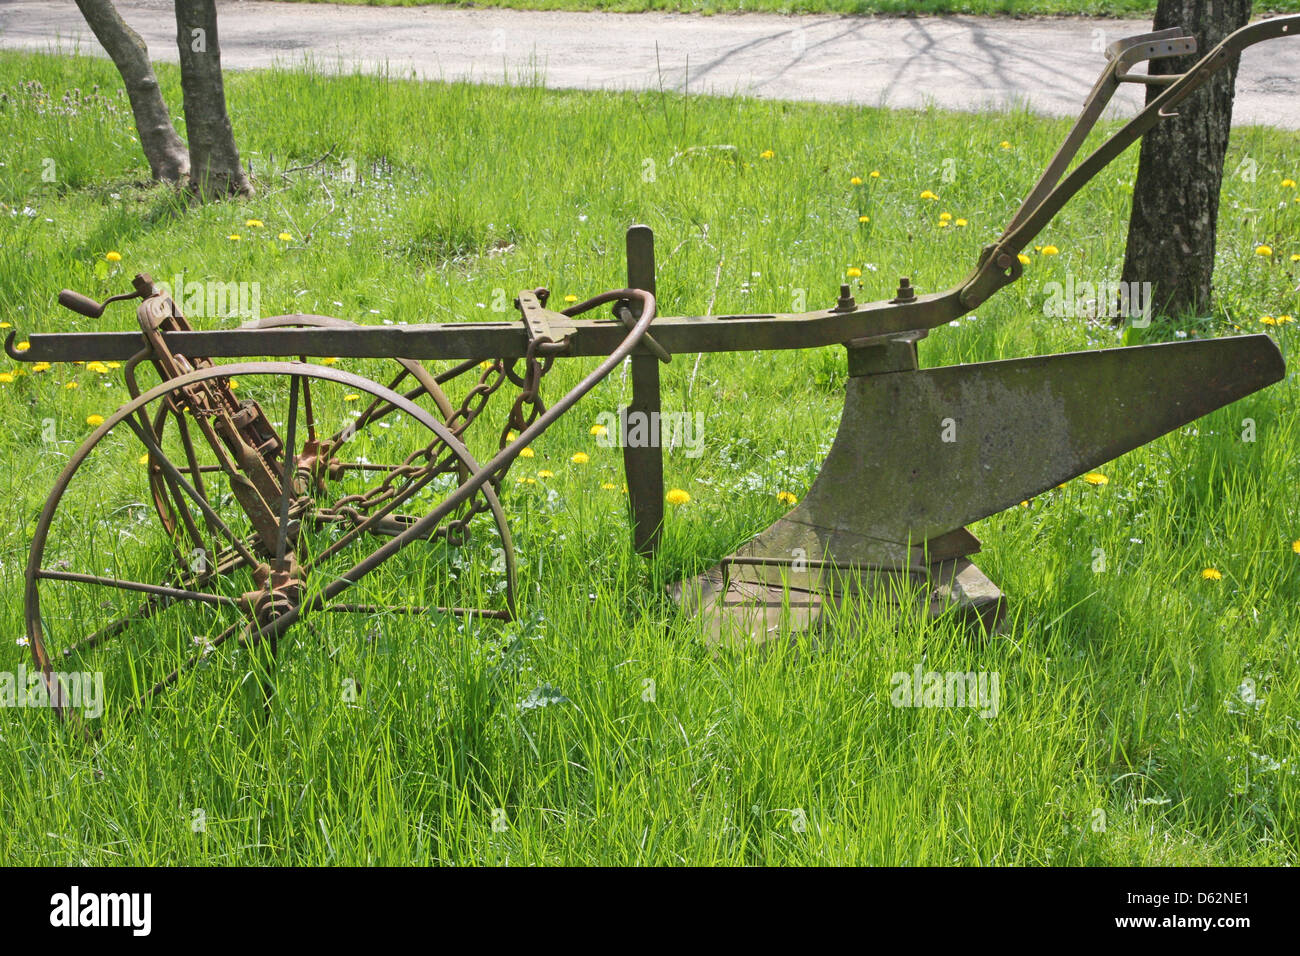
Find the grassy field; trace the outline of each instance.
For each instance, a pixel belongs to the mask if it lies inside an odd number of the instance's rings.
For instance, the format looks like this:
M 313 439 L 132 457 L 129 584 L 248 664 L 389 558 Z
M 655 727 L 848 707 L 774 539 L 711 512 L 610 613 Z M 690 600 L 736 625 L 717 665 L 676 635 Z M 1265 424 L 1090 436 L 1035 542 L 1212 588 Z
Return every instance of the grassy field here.
M 1013 601 L 1006 631 L 983 644 L 948 619 L 856 607 L 824 635 L 713 656 L 663 593 L 663 584 L 706 567 L 772 521 L 809 486 L 838 422 L 846 360 L 840 349 L 678 356 L 664 370 L 665 409 L 705 415 L 704 454 L 667 457 L 667 483 L 691 497 L 669 511 L 664 551 L 649 565 L 630 553 L 618 451 L 597 445 L 590 426 L 629 397 L 629 383 L 616 372 L 514 466 L 504 496 L 520 561 L 522 615 L 515 624 L 428 617 L 316 615 L 282 641 L 273 707 L 263 711 L 256 654 L 221 651 L 151 710 L 85 744 L 41 710 L 0 710 L 0 862 L 63 864 L 675 864 L 1297 864 L 1300 671 L 1293 646 L 1300 619 L 1297 384 L 1295 376 L 1103 467 L 1105 485 L 1078 480 L 975 526 L 986 547 L 979 563 Z M 644 220 L 658 233 L 661 307 L 669 314 L 781 311 L 830 301 L 852 271 L 859 299 L 887 297 L 904 273 L 925 293 L 955 284 L 1001 227 L 1068 127 L 1023 113 L 898 112 L 669 95 L 569 93 L 288 72 L 237 72 L 226 77 L 235 132 L 260 189 L 255 200 L 183 210 L 148 178 L 111 65 L 101 60 L 2 54 L 0 66 L 0 319 L 23 333 L 133 327 L 130 304 L 89 321 L 54 306 L 63 286 L 100 297 L 127 289 L 132 273 L 260 283 L 262 313 L 315 312 L 375 323 L 490 318 L 500 297 L 537 284 L 576 297 L 623 285 L 622 230 Z M 1149 329 L 1148 338 L 1266 330 L 1290 356 L 1300 312 L 1299 136 L 1250 127 L 1235 131 L 1228 158 L 1217 269 L 1218 315 Z M 1108 168 L 1038 239 L 1023 280 L 920 346 L 924 365 L 1112 346 L 1118 335 L 1105 322 L 1045 317 L 1046 282 L 1119 277 L 1135 154 Z M 21 575 L 37 512 L 66 458 L 127 395 L 119 369 L 61 365 L 41 371 L 7 362 L 0 370 L 0 620 L 0 672 L 23 666 Z M 129 435 L 117 428 L 67 502 L 57 551 L 76 571 L 166 556 Z M 499 600 L 499 559 L 489 527 L 468 548 L 423 551 L 363 582 L 367 601 L 446 590 L 464 603 Z M 998 672 L 1000 712 L 891 707 L 891 675 L 915 669 Z M 215 634 L 220 611 L 168 610 L 170 636 Z M 546 380 L 552 399 L 596 363 L 570 359 Z M 279 414 L 275 390 L 250 378 L 244 387 Z M 473 446 L 480 455 L 494 444 L 504 404 Z M 163 90 L 179 114 L 177 71 L 162 67 Z M 341 361 L 337 367 L 385 377 L 383 363 Z M 335 394 L 319 412 L 343 420 L 348 396 Z M 88 615 L 103 593 L 83 587 Z
M 594 10 L 629 13 L 650 12 L 675 12 L 709 14 L 755 12 L 786 14 L 895 15 L 901 16 L 955 14 L 990 16 L 1085 16 L 1127 18 L 1140 18 L 1152 16 L 1157 5 L 1151 0 L 475 0 L 468 2 L 453 0 L 289 0 L 293 2 L 323 2 L 379 6 L 416 6 L 499 7 L 534 10 Z M 1300 0 L 1270 0 L 1255 7 L 1256 15 L 1268 12 L 1295 12 L 1300 9 Z

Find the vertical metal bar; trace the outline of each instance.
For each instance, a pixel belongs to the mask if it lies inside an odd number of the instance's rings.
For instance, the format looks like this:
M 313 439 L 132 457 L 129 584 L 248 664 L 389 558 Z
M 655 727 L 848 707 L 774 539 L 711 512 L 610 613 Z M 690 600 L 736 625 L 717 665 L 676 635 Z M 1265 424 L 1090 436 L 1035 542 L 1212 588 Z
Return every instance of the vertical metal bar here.
M 282 570 L 287 549 L 289 516 L 296 462 L 296 437 L 300 376 L 295 375 L 291 377 L 287 435 L 284 447 L 283 483 L 279 511 L 279 523 L 276 548 L 276 568 Z
M 632 401 L 620 412 L 620 435 L 630 502 L 634 549 L 639 555 L 652 555 L 658 545 L 663 520 L 664 492 L 662 453 L 660 443 L 652 442 L 633 448 L 627 440 L 629 415 L 644 416 L 640 434 L 647 436 L 658 433 L 657 422 L 661 407 L 659 361 L 653 354 L 635 354 L 631 355 Z M 646 225 L 633 225 L 628 230 L 626 239 L 628 287 L 655 293 L 655 261 L 653 231 Z M 633 305 L 634 316 L 640 317 L 640 305 Z

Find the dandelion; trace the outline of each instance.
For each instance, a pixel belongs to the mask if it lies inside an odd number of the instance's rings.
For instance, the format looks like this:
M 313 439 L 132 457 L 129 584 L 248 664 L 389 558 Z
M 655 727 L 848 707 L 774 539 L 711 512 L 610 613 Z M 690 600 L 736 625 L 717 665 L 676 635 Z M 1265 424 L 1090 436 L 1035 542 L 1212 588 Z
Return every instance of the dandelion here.
M 571 456 L 570 461 L 579 465 L 586 465 L 590 460 L 589 456 L 585 453 L 579 452 Z
M 1294 179 L 1287 178 L 1281 181 L 1281 188 L 1286 188 L 1295 189 L 1296 187 L 1296 183 Z
M 853 176 L 850 180 L 850 184 L 854 186 L 859 186 L 863 184 L 863 179 L 858 176 Z
M 354 402 L 359 400 L 360 398 L 359 394 L 354 393 L 350 393 L 345 395 L 343 400 L 346 402 Z
M 1266 316 L 1261 317 L 1260 322 L 1261 324 L 1269 326 L 1274 326 L 1277 324 L 1277 320 L 1276 320 L 1271 316 L 1266 315 Z
M 1004 150 L 1012 150 L 1012 144 L 1008 141 L 1004 140 L 999 143 L 999 147 Z
M 1032 260 L 1031 261 L 1030 257 L 1023 253 L 1019 253 L 1017 257 L 1019 261 L 1022 265 L 1030 265 Z
M 293 237 L 290 233 L 286 232 L 282 232 L 278 234 L 278 239 L 286 242 L 291 241 Z
M 333 366 L 340 360 L 336 357 L 326 357 L 321 359 L 321 364 L 328 366 Z
M 1207 581 L 1218 581 L 1222 579 L 1222 575 L 1220 571 L 1212 567 L 1207 567 L 1201 571 L 1201 577 Z
M 856 278 L 862 275 L 861 269 L 857 267 L 850 267 L 846 269 L 846 275 L 851 278 Z
M 606 435 L 608 431 L 607 427 L 602 424 L 595 424 L 591 426 L 589 432 L 591 436 L 602 437 Z
M 16 344 L 15 346 L 15 350 L 20 351 L 27 351 L 30 347 L 30 341 L 24 341 Z
M 1104 474 L 1097 472 L 1091 472 L 1083 476 L 1084 481 L 1095 486 L 1103 486 L 1109 484 L 1109 478 Z
M 537 477 L 544 479 L 555 477 L 553 471 L 546 469 L 537 471 Z
M 110 262 L 117 262 L 121 261 L 122 257 L 120 253 L 116 251 L 110 251 L 105 254 L 105 259 Z
M 866 215 L 861 215 L 857 218 L 859 223 L 866 223 L 870 221 L 870 217 Z
M 228 240 L 237 242 L 241 240 L 241 236 L 238 234 L 232 234 L 227 235 Z
M 794 506 L 798 500 L 795 495 L 787 491 L 780 491 L 776 496 L 778 501 L 789 506 Z
M 1045 256 L 1054 256 L 1059 254 L 1059 249 L 1054 245 L 1046 245 L 1041 248 L 1041 254 Z
M 15 376 L 11 373 L 0 373 L 0 384 L 11 384 L 15 380 Z
M 524 458 L 532 458 L 536 455 L 531 447 L 524 447 L 519 453 L 519 457 Z
M 692 498 L 685 490 L 673 488 L 666 494 L 665 499 L 669 504 L 676 506 L 686 505 Z
M 1293 541 L 1291 546 L 1293 553 L 1300 554 L 1300 539 Z
M 5 321 L 0 323 L 0 329 L 11 328 L 11 323 Z
M 110 370 L 115 370 L 121 367 L 121 363 L 113 361 L 115 362 L 110 362 L 104 363 L 106 368 Z
M 1027 500 L 1023 500 L 1025 501 L 1020 502 L 1020 507 L 1024 508 L 1028 508 L 1029 506 L 1029 501 Z
M 1295 262 L 1300 262 L 1300 253 L 1295 254 L 1291 254 L 1290 261 Z
M 573 303 L 578 301 L 577 296 L 572 294 L 570 294 L 565 296 L 564 301 L 567 303 Z
M 869 174 L 869 178 L 876 179 L 880 178 L 881 174 L 879 170 L 872 170 Z
M 42 373 L 48 371 L 51 367 L 51 363 L 42 361 L 34 364 L 30 370 L 34 373 Z
M 617 490 L 617 485 L 611 482 L 602 482 L 600 486 L 602 490 Z
M 1281 315 L 1276 317 L 1276 321 L 1278 325 L 1294 322 L 1294 318 L 1290 315 Z
M 920 197 L 923 200 L 938 201 L 939 197 L 933 192 L 927 189 L 921 192 Z
M 760 158 L 765 160 L 769 160 L 773 159 L 775 155 L 774 151 L 770 149 L 765 149 L 760 154 Z
M 940 221 L 948 221 L 952 220 L 953 216 L 950 212 L 942 212 L 939 217 Z
M 87 424 L 93 427 L 97 427 L 103 424 L 105 419 L 102 415 L 96 414 L 89 415 L 86 420 Z
M 945 220 L 941 220 L 937 224 L 939 228 L 947 228 L 951 225 L 949 221 Z
M 1255 254 L 1258 256 L 1267 258 L 1273 256 L 1273 249 L 1269 246 L 1265 244 L 1261 244 L 1255 248 Z
M 103 362 L 97 361 L 91 361 L 85 364 L 86 370 L 100 374 L 108 374 L 109 368 Z
M 239 388 L 240 384 L 238 380 L 234 379 L 229 379 L 229 386 L 231 390 L 235 390 Z
M 64 385 L 64 389 L 74 389 L 78 388 L 78 382 L 74 381 L 70 381 Z
M 138 465 L 146 465 L 149 463 L 150 457 L 149 453 L 143 453 L 137 460 Z
M 527 484 L 531 485 L 536 484 L 536 479 L 529 477 L 521 477 L 517 479 L 517 484 Z
M 245 223 L 246 227 L 261 228 L 265 225 L 261 220 L 255 219 L 247 219 Z
M 955 226 L 960 227 L 966 227 L 969 221 L 963 218 L 959 218 L 955 220 Z

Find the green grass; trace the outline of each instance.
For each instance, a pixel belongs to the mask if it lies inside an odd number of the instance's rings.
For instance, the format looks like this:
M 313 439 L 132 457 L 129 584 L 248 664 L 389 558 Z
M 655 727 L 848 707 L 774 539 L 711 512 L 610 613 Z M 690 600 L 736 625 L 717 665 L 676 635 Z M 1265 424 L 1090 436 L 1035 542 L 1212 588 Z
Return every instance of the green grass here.
M 522 572 L 518 623 L 316 615 L 282 641 L 273 707 L 262 710 L 257 654 L 220 652 L 151 710 L 87 745 L 41 711 L 0 711 L 0 860 L 10 864 L 636 863 L 803 864 L 1296 864 L 1300 722 L 1298 499 L 1300 433 L 1295 376 L 1105 466 L 1107 486 L 1076 482 L 978 524 L 982 567 L 1011 597 L 1006 631 L 981 644 L 952 620 L 853 607 L 816 643 L 803 638 L 713 657 L 663 594 L 663 584 L 713 562 L 783 513 L 777 492 L 805 493 L 838 421 L 845 355 L 834 349 L 679 357 L 664 369 L 664 408 L 705 414 L 705 454 L 667 457 L 667 482 L 693 496 L 669 515 L 663 551 L 650 565 L 631 554 L 624 508 L 618 452 L 595 446 L 589 426 L 629 396 L 617 372 L 554 427 L 512 471 L 505 496 Z M 832 301 L 848 267 L 863 269 L 858 299 L 888 297 L 904 273 L 925 293 L 958 282 L 1047 161 L 1068 124 L 1016 112 L 970 116 L 642 94 L 567 93 L 283 71 L 230 73 L 226 81 L 235 133 L 260 189 L 256 199 L 179 211 L 167 189 L 150 185 L 111 65 L 103 60 L 0 54 L 0 319 L 25 333 L 132 327 L 130 305 L 88 321 L 54 306 L 60 287 L 100 296 L 127 289 L 131 273 L 261 282 L 262 312 L 317 312 L 370 322 L 493 318 L 499 294 L 545 284 L 560 298 L 623 285 L 622 230 L 644 220 L 658 233 L 661 303 L 668 314 L 787 310 L 804 289 L 809 308 Z M 1116 345 L 1109 326 L 1043 317 L 1044 282 L 1119 275 L 1135 153 L 1100 175 L 1039 238 L 1061 254 L 1033 257 L 1022 281 L 921 344 L 922 363 L 937 365 Z M 21 574 L 36 515 L 66 456 L 127 396 L 118 370 L 4 368 L 0 386 L 0 618 L 8 622 L 0 672 L 23 664 Z M 1300 136 L 1246 127 L 1233 133 L 1225 185 L 1216 286 L 1222 308 L 1193 332 L 1270 331 L 1289 355 L 1297 325 L 1261 326 L 1260 317 L 1299 313 L 1300 205 L 1281 180 L 1299 178 Z M 117 428 L 62 511 L 61 554 L 84 570 L 121 560 L 160 565 L 166 554 L 127 435 Z M 371 600 L 447 593 L 463 603 L 500 600 L 490 527 L 467 549 L 414 549 L 357 588 Z M 891 708 L 890 675 L 915 668 L 1000 673 L 1003 702 L 992 720 L 965 710 Z M 165 645 L 214 632 L 220 614 L 176 608 L 145 637 Z M 560 361 L 545 388 L 553 399 L 596 363 Z M 244 386 L 279 421 L 284 395 L 251 379 Z M 504 404 L 473 445 L 481 455 L 494 443 Z M 163 90 L 179 113 L 177 71 L 161 68 Z M 414 429 L 393 429 L 388 449 L 412 447 Z M 108 677 L 129 682 L 123 643 Z M 338 365 L 382 377 L 383 362 Z M 1239 440 L 1244 417 L 1256 421 L 1257 441 Z M 1093 573 L 1094 548 L 1106 550 L 1107 571 Z M 331 153 L 314 171 L 278 175 Z M 321 406 L 342 421 L 341 395 Z M 943 211 L 970 225 L 938 228 Z M 86 614 L 104 594 L 83 592 Z
M 676 12 L 706 14 L 737 13 L 879 15 L 926 15 L 959 14 L 990 16 L 1085 16 L 1127 18 L 1140 18 L 1152 16 L 1157 5 L 1151 0 L 475 0 L 468 2 L 453 0 L 288 0 L 292 2 L 322 2 L 378 6 L 415 6 L 498 7 L 532 10 L 598 11 L 629 13 L 650 12 Z M 1255 8 L 1256 15 L 1268 12 L 1295 12 L 1300 10 L 1300 0 L 1271 0 Z

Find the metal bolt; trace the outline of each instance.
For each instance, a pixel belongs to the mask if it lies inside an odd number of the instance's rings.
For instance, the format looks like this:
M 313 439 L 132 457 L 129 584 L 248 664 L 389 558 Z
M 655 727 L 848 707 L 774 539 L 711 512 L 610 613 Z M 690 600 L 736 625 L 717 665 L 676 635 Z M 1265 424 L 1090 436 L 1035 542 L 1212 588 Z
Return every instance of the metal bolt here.
M 904 276 L 900 278 L 899 285 L 896 293 L 896 297 L 892 300 L 895 303 L 909 302 L 914 301 L 916 297 L 915 290 L 911 285 L 909 277 Z
M 834 311 L 851 311 L 856 308 L 856 302 L 854 297 L 848 284 L 841 284 L 839 297 L 836 307 Z

